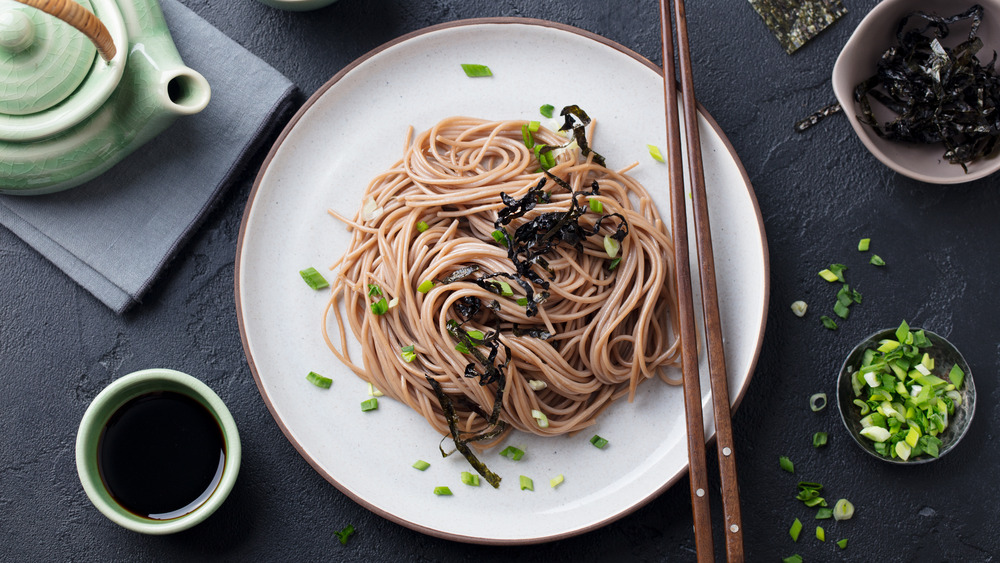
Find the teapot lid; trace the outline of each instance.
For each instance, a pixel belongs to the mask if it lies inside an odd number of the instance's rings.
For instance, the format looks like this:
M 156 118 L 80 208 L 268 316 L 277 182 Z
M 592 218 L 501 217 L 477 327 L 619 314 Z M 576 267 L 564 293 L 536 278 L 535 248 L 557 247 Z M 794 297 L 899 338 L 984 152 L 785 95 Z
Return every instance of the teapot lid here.
M 97 48 L 88 37 L 67 23 L 36 8 L 9 0 L 0 0 L 0 78 L 0 141 L 28 142 L 48 137 L 70 128 L 89 116 L 107 100 L 117 87 L 123 73 L 127 55 L 126 49 L 120 49 L 111 61 L 106 62 L 97 55 Z M 114 0 L 75 0 L 85 9 L 95 14 L 108 29 L 116 44 L 128 45 L 123 17 Z
M 88 38 L 68 24 L 37 9 L 7 0 L 0 0 L 0 76 L 5 77 L 0 90 L 0 113 L 11 115 L 26 115 L 43 111 L 57 104 L 73 93 L 86 77 L 96 56 L 96 48 Z M 89 0 L 76 0 L 86 8 L 92 10 Z

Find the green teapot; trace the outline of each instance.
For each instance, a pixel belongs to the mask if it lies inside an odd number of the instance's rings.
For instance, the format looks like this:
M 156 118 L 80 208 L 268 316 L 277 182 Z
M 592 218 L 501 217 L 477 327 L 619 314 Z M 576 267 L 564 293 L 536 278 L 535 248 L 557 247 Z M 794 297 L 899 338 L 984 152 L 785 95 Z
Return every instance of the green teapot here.
M 0 0 L 0 193 L 22 195 L 51 193 L 74 187 L 101 174 L 170 125 L 178 116 L 196 114 L 207 106 L 211 89 L 203 76 L 183 64 L 167 28 L 158 0 Z

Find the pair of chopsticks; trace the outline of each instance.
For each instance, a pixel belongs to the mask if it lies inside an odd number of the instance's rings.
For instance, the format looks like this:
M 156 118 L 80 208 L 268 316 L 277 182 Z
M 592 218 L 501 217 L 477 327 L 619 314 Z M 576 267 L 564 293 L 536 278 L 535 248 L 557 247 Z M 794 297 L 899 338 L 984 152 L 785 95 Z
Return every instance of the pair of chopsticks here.
M 726 367 L 723 347 L 714 262 L 692 70 L 685 11 L 683 0 L 673 0 L 688 161 L 687 172 L 691 190 L 709 368 L 721 483 L 727 562 L 744 562 L 740 507 Z M 664 85 L 672 222 L 682 350 L 683 389 L 688 440 L 691 495 L 698 563 L 714 561 L 706 462 L 706 450 L 699 375 L 697 338 L 691 282 L 684 175 L 674 56 L 674 43 L 669 6 L 672 0 L 660 0 L 664 71 Z

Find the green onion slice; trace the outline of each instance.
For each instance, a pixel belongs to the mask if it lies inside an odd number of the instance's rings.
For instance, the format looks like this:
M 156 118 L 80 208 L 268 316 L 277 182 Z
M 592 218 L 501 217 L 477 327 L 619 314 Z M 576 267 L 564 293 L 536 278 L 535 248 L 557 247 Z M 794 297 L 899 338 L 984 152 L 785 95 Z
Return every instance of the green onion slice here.
M 609 263 L 608 268 L 609 271 L 613 271 L 617 268 L 621 261 L 621 257 L 616 257 Z
M 461 481 L 465 484 L 471 486 L 480 486 L 479 475 L 471 473 L 466 471 L 461 471 Z
M 328 281 L 313 267 L 310 267 L 299 271 L 300 275 L 307 285 L 313 289 L 316 290 L 329 287 Z
M 563 483 L 564 481 L 564 476 L 561 474 L 557 476 L 550 479 L 550 487 L 554 488 Z
M 605 235 L 604 240 L 604 247 L 607 253 L 610 258 L 615 258 L 620 250 L 620 243 L 609 235 Z
M 596 199 L 592 198 L 588 200 L 589 207 L 593 212 L 598 213 L 603 213 L 603 206 L 602 202 Z
M 806 314 L 808 306 L 806 302 L 801 300 L 797 300 L 791 304 L 791 309 L 793 313 L 798 317 L 802 317 Z
M 334 533 L 342 545 L 346 545 L 350 536 L 354 534 L 355 529 L 352 525 L 348 525 L 340 531 L 335 531 Z
M 488 66 L 479 64 L 469 64 L 463 63 L 461 66 L 463 70 L 468 77 L 487 77 L 492 76 L 492 73 Z
M 509 458 L 515 461 L 519 460 L 524 456 L 525 452 L 517 447 L 512 446 L 508 446 L 502 450 L 499 455 Z
M 858 251 L 865 252 L 869 250 L 870 242 L 870 238 L 861 238 L 858 244 Z
M 826 542 L 825 541 L 825 533 L 824 529 L 820 526 L 816 526 L 816 538 L 820 541 Z
M 790 473 L 794 473 L 794 465 L 792 461 L 788 457 L 784 456 L 779 456 L 779 466 L 784 470 Z
M 789 533 L 792 539 L 797 542 L 801 531 L 803 526 L 801 522 L 798 518 L 795 518 L 789 530 Z
M 440 496 L 451 496 L 452 493 L 449 487 L 445 486 L 439 486 L 435 487 L 433 491 L 435 495 Z
M 827 403 L 827 395 L 824 393 L 816 393 L 811 396 L 809 400 L 810 407 L 813 412 L 817 412 L 822 410 L 826 407 Z
M 389 304 L 387 300 L 383 297 L 377 301 L 370 304 L 370 307 L 373 314 L 378 315 L 382 315 L 387 313 L 389 309 Z
M 523 490 L 528 490 L 533 491 L 533 483 L 532 479 L 526 476 L 522 475 L 520 477 L 520 488 L 523 492 Z
M 418 286 L 417 291 L 425 294 L 429 292 L 434 286 L 434 282 L 431 280 L 425 280 Z
M 650 156 L 655 160 L 662 163 L 666 161 L 662 154 L 660 150 L 657 146 L 651 144 L 647 144 L 647 146 Z
M 417 231 L 421 233 L 425 232 L 429 229 L 429 225 L 425 222 L 423 221 L 419 221 L 416 226 Z
M 596 434 L 590 439 L 590 443 L 599 449 L 603 449 L 607 446 L 609 442 L 605 439 Z
M 547 416 L 541 411 L 536 409 L 532 409 L 531 412 L 532 417 L 537 420 L 536 421 L 540 428 L 546 428 L 550 425 Z
M 884 260 L 879 256 L 873 254 L 870 259 L 870 263 L 873 265 L 878 266 L 883 266 L 886 264 Z
M 828 519 L 833 517 L 833 509 L 823 507 L 818 509 L 815 516 L 815 519 Z
M 368 293 L 367 293 L 369 297 L 379 297 L 383 295 L 381 288 L 376 284 L 368 284 L 367 289 L 368 287 Z
M 553 118 L 554 106 L 549 104 L 543 104 L 539 109 L 540 114 L 547 118 Z
M 797 554 L 793 554 L 793 555 L 786 557 L 782 559 L 782 563 L 803 563 L 803 558 Z
M 847 520 L 853 517 L 855 509 L 852 503 L 845 499 L 839 499 L 835 505 L 834 504 L 833 513 L 834 519 L 838 521 Z
M 838 327 L 837 323 L 832 319 L 824 315 L 820 317 L 820 321 L 821 321 L 824 327 L 830 330 L 836 330 Z
M 401 357 L 405 362 L 410 363 L 416 358 L 415 350 L 413 344 L 408 346 L 402 347 L 401 352 Z
M 361 410 L 364 412 L 375 410 L 378 408 L 378 399 L 373 397 L 362 402 L 361 405 Z
M 419 460 L 413 464 L 412 467 L 417 469 L 421 471 L 425 471 L 426 469 L 430 467 L 430 465 L 427 461 Z
M 813 446 L 817 448 L 821 447 L 827 444 L 828 436 L 826 432 L 819 431 L 815 433 L 813 437 Z
M 848 543 L 848 539 L 845 538 L 838 541 L 837 544 L 840 549 L 846 549 Z
M 326 389 L 330 388 L 332 384 L 332 379 L 321 375 L 315 372 L 309 371 L 306 377 L 308 381 L 312 383 L 318 387 Z

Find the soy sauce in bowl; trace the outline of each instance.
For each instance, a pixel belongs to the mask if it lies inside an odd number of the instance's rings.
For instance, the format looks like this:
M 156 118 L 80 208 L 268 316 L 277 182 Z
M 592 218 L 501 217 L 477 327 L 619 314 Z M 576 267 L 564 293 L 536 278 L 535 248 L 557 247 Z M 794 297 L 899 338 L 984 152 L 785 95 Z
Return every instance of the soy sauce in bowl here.
M 103 485 L 117 503 L 135 515 L 153 520 L 171 520 L 192 512 L 208 499 L 221 481 L 226 463 L 226 452 L 224 436 L 217 420 L 203 404 L 183 393 L 172 391 L 155 391 L 140 395 L 128 401 L 114 412 L 101 432 L 98 444 L 98 468 Z

